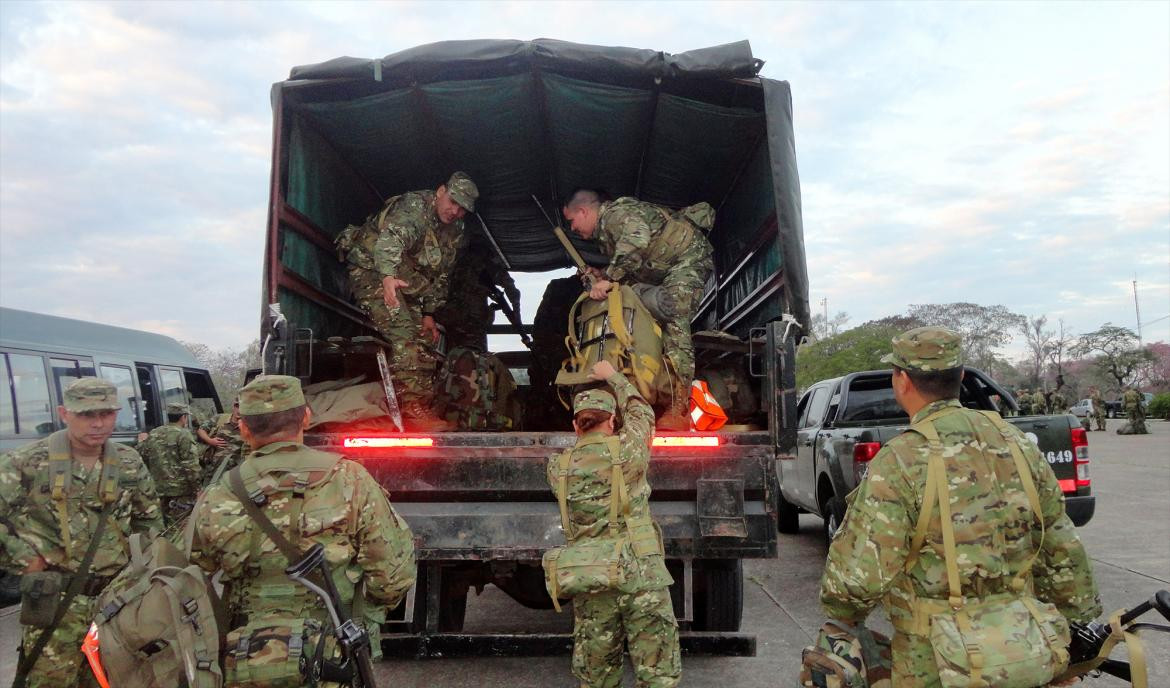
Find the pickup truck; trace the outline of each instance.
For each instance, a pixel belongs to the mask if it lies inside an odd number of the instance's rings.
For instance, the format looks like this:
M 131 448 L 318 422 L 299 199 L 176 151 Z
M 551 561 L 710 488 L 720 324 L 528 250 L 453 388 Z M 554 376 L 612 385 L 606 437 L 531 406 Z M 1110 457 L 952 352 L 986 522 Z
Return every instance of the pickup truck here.
M 909 419 L 894 399 L 889 369 L 856 373 L 815 383 L 804 393 L 798 405 L 797 451 L 793 460 L 778 462 L 780 489 L 778 527 L 781 533 L 797 533 L 798 514 L 803 511 L 822 517 L 826 537 L 831 539 L 844 515 L 844 497 L 858 485 L 871 461 L 882 445 L 908 428 Z M 1066 510 L 1076 526 L 1087 524 L 1094 512 L 1095 498 L 1091 493 L 1087 434 L 1073 415 L 1010 417 L 1006 418 L 1035 442 L 1056 473 L 1065 496 Z M 959 400 L 968 409 L 997 410 L 991 397 L 996 396 L 1009 401 L 1013 411 L 1017 409 L 1011 396 L 981 371 L 966 368 Z
M 719 330 L 733 336 L 695 337 L 698 358 L 741 368 L 761 406 L 733 432 L 677 433 L 655 438 L 651 461 L 652 511 L 661 525 L 686 651 L 754 653 L 754 637 L 738 633 L 743 607 L 742 558 L 777 556 L 775 462 L 795 448 L 794 344 L 810 315 L 789 85 L 757 76 L 761 65 L 744 42 L 673 55 L 647 50 L 590 46 L 554 41 L 475 40 L 425 45 L 379 59 L 343 58 L 293 69 L 289 79 L 273 86 L 274 141 L 260 329 L 265 372 L 298 375 L 305 383 L 352 378 L 380 379 L 376 356 L 383 344 L 349 296 L 346 268 L 337 261 L 333 240 L 350 223 L 360 223 L 392 195 L 440 186 L 454 170 L 465 170 L 482 193 L 464 228 L 485 246 L 497 246 L 510 270 L 559 276 L 572 264 L 532 196 L 553 212 L 577 186 L 602 187 L 615 197 L 631 195 L 676 209 L 705 200 L 719 210 L 710 237 L 717 264 L 693 324 L 694 331 Z M 543 552 L 563 542 L 556 505 L 544 475 L 547 457 L 573 444 L 573 435 L 553 389 L 549 403 L 530 403 L 522 432 L 399 433 L 390 426 L 335 427 L 308 431 L 305 443 L 361 461 L 385 488 L 414 533 L 420 573 L 415 588 L 384 627 L 383 648 L 394 656 L 564 651 L 572 644 L 569 636 L 462 634 L 468 591 L 494 584 L 527 608 L 552 609 L 539 563 Z M 488 326 L 489 334 L 534 334 L 534 351 L 508 355 L 508 367 L 529 369 L 522 398 L 550 398 L 535 386 L 556 376 L 535 353 L 545 329 L 516 323 Z M 552 335 L 556 365 L 564 358 L 565 317 L 555 317 Z M 595 246 L 573 238 L 587 262 L 606 264 Z M 550 285 L 535 321 L 549 304 Z

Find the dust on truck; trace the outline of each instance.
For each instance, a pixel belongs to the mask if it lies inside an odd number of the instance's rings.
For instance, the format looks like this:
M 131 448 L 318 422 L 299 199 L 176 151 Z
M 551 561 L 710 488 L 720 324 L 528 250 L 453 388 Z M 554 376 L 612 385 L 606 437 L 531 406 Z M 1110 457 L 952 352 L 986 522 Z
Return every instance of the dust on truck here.
M 472 40 L 426 45 L 378 59 L 342 58 L 298 68 L 271 90 L 274 119 L 271 189 L 263 289 L 262 338 L 266 371 L 296 375 L 307 383 L 361 376 L 378 381 L 376 334 L 349 297 L 346 271 L 334 252 L 334 239 L 347 225 L 360 223 L 389 197 L 411 190 L 436 188 L 455 170 L 465 170 L 481 189 L 477 209 L 513 271 L 533 273 L 570 267 L 570 261 L 531 196 L 552 211 L 578 186 L 680 208 L 705 200 L 718 210 L 711 234 L 716 268 L 692 327 L 695 332 L 720 330 L 734 337 L 696 334 L 699 370 L 721 369 L 735 381 L 735 398 L 748 400 L 735 431 L 658 436 L 651 460 L 652 512 L 661 525 L 685 651 L 753 654 L 755 638 L 739 633 L 743 599 L 742 559 L 777 556 L 775 461 L 792 454 L 795 443 L 794 343 L 808 322 L 809 310 L 790 89 L 786 82 L 762 78 L 747 41 L 672 55 L 650 50 L 591 46 L 555 41 Z M 493 583 L 525 607 L 551 608 L 539 563 L 544 551 L 563 542 L 557 507 L 544 475 L 547 456 L 574 443 L 566 412 L 536 399 L 550 399 L 548 360 L 564 358 L 565 319 L 551 337 L 562 350 L 507 353 L 510 368 L 530 368 L 524 431 L 415 434 L 357 427 L 310 429 L 306 443 L 359 460 L 386 489 L 415 534 L 419 569 L 417 587 L 384 627 L 383 648 L 400 654 L 527 653 L 568 648 L 569 636 L 539 635 L 512 637 L 461 634 L 469 589 Z M 595 246 L 573 239 L 589 263 L 606 265 Z M 551 302 L 551 283 L 535 320 L 568 306 Z M 483 232 L 475 215 L 467 215 L 465 232 Z M 516 325 L 491 325 L 490 334 L 517 333 Z

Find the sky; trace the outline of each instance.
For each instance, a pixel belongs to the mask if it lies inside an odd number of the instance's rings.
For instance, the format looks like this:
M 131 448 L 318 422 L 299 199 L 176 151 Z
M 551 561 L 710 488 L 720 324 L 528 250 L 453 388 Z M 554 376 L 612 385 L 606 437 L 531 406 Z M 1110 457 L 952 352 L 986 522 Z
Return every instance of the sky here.
M 477 38 L 547 38 L 679 52 L 748 38 L 766 76 L 792 85 L 812 310 L 846 311 L 852 324 L 904 312 L 909 304 L 970 301 L 1064 322 L 1067 331 L 1085 333 L 1107 322 L 1133 328 L 1135 279 L 1145 341 L 1170 341 L 1170 3 L 599 3 L 211 3 L 31 3 L 0 1 L 0 305 L 154 331 L 216 347 L 240 347 L 257 337 L 271 145 L 270 85 L 287 77 L 289 68 L 345 55 L 372 58 L 438 40 Z M 518 275 L 529 322 L 549 275 Z

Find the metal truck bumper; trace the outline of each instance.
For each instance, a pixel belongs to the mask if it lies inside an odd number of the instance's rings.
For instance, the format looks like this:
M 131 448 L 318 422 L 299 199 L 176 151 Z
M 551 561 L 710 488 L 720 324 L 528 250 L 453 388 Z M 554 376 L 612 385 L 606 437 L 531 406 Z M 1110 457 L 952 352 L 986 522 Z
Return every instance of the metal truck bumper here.
M 572 652 L 573 638 L 568 634 L 468 634 L 444 633 L 435 635 L 384 634 L 381 640 L 384 658 L 447 658 L 493 656 L 508 656 L 512 657 L 566 655 Z M 681 652 L 686 656 L 709 655 L 754 657 L 756 653 L 756 636 L 739 633 L 715 633 L 681 632 L 680 637 Z

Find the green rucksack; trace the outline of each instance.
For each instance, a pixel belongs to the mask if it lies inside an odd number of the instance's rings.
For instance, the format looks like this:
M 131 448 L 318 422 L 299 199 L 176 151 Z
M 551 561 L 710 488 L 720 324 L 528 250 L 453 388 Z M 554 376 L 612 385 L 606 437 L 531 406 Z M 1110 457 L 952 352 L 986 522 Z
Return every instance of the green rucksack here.
M 468 348 L 456 347 L 447 353 L 441 374 L 439 403 L 444 409 L 445 418 L 457 424 L 458 429 L 468 431 L 481 430 L 502 431 L 515 429 L 521 415 L 517 405 L 515 394 L 517 387 L 511 372 L 497 356 Z
M 189 560 L 193 521 L 188 521 L 185 550 L 163 537 L 155 538 L 144 550 L 141 533 L 130 536 L 131 562 L 115 578 L 98 599 L 95 623 L 100 645 L 100 661 L 110 685 L 119 688 L 152 688 L 156 686 L 184 686 L 188 688 L 220 688 L 224 683 L 219 654 L 227 618 L 209 578 L 203 570 Z
M 871 631 L 863 626 L 853 627 L 838 621 L 830 620 L 821 627 L 817 637 L 816 645 L 806 647 L 802 652 L 802 664 L 799 683 L 803 688 L 891 688 L 892 659 L 890 639 L 882 634 Z

